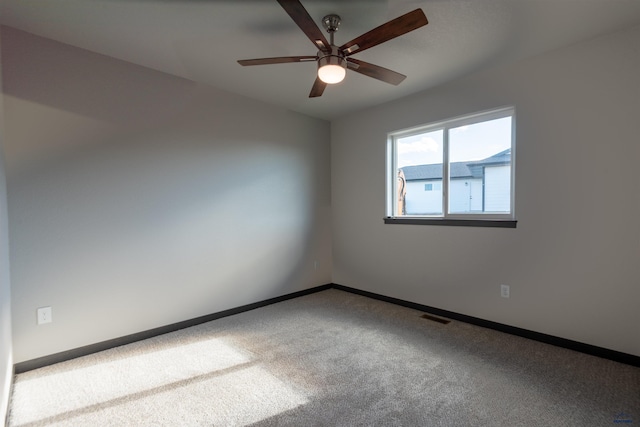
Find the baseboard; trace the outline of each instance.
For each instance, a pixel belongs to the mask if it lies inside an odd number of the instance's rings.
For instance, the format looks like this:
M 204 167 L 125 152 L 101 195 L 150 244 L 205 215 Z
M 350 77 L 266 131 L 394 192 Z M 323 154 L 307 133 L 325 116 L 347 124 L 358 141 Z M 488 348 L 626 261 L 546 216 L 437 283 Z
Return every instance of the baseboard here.
M 391 297 L 341 285 L 337 284 L 331 284 L 332 288 L 360 295 L 406 307 L 422 311 L 471 324 L 522 337 L 591 355 L 638 367 L 640 367 L 640 357 L 633 355 L 583 343 L 546 334 L 499 323 L 420 304 Z
M 57 353 L 26 361 L 20 362 L 14 365 L 15 374 L 17 374 L 84 356 L 139 341 L 222 318 L 291 299 L 330 289 L 333 285 L 327 284 L 250 304 L 215 313 L 133 334 L 97 343 Z
M 332 283 L 300 291 L 215 313 L 145 331 L 30 360 L 18 363 L 13 366 L 14 374 L 17 374 L 117 347 L 175 331 L 280 302 L 333 288 L 371 298 L 418 310 L 432 314 L 503 332 L 568 349 L 630 365 L 640 367 L 640 357 L 633 355 L 562 338 L 449 311 L 371 292 Z

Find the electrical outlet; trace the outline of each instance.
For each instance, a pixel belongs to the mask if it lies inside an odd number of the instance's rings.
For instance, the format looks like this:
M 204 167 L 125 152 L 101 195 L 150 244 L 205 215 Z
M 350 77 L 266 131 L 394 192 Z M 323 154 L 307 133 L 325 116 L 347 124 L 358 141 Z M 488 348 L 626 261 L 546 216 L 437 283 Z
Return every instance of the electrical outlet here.
M 53 322 L 52 321 L 52 308 L 50 307 L 42 307 L 37 309 L 37 324 L 39 325 L 49 323 Z
M 501 287 L 501 297 L 505 298 L 509 298 L 510 296 L 510 287 L 507 285 L 502 284 Z

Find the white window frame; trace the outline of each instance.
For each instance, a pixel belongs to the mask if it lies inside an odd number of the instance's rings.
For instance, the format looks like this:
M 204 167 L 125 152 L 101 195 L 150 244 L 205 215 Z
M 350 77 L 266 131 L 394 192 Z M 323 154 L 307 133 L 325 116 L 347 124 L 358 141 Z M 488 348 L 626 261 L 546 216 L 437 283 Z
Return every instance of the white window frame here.
M 516 131 L 516 116 L 515 107 L 510 106 L 457 117 L 388 133 L 387 138 L 386 173 L 386 204 L 385 223 L 407 223 L 414 224 L 492 226 L 514 228 L 516 224 L 515 207 L 516 145 L 515 141 Z M 448 213 L 449 207 L 449 129 L 499 119 L 511 116 L 511 171 L 510 194 L 510 213 Z M 397 145 L 397 139 L 435 131 L 443 131 L 442 214 L 438 215 L 400 215 L 396 212 L 398 196 L 397 191 L 397 163 L 398 158 Z

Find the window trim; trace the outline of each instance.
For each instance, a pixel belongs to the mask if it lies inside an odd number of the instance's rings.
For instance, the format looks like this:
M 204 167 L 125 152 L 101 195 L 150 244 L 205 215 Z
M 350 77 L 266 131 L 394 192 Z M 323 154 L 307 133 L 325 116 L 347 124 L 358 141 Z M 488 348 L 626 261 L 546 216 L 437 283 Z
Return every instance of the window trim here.
M 384 224 L 400 224 L 423 225 L 456 226 L 486 227 L 503 228 L 516 228 L 517 220 L 484 219 L 456 219 L 436 217 L 429 217 L 404 216 L 400 217 L 384 217 Z
M 386 170 L 386 185 L 385 200 L 386 208 L 384 220 L 386 224 L 456 225 L 467 226 L 498 227 L 515 228 L 517 223 L 515 212 L 515 168 L 516 146 L 515 142 L 516 130 L 516 113 L 515 106 L 506 106 L 498 108 L 469 114 L 425 124 L 387 133 Z M 449 165 L 448 134 L 449 129 L 500 119 L 500 118 L 511 117 L 511 153 L 510 212 L 505 214 L 499 213 L 480 214 L 476 213 L 446 213 L 449 209 L 449 167 L 444 166 Z M 443 130 L 443 157 L 442 188 L 443 196 L 442 207 L 443 212 L 439 215 L 421 215 L 417 216 L 405 215 L 397 215 L 396 211 L 398 198 L 397 187 L 397 166 L 398 154 L 397 139 L 435 131 Z

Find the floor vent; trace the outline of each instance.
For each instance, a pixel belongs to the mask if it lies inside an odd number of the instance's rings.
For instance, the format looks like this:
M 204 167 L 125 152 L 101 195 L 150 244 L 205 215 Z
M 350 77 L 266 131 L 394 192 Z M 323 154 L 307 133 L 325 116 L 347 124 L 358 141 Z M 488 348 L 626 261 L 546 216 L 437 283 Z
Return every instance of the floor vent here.
M 445 319 L 433 316 L 428 314 L 425 314 L 420 317 L 422 318 L 437 322 L 444 324 L 446 324 L 450 323 L 450 320 Z

